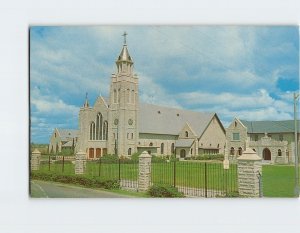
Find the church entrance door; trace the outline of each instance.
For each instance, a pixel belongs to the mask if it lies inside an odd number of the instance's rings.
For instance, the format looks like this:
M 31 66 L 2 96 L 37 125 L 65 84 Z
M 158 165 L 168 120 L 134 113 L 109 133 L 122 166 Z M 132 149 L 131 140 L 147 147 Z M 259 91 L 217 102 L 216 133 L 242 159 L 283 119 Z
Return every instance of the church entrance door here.
M 89 148 L 89 158 L 94 158 L 94 148 Z
M 269 149 L 267 148 L 266 147 L 263 151 L 263 159 L 266 160 L 271 160 L 271 153 Z
M 186 153 L 185 149 L 181 149 L 180 154 L 180 158 L 185 158 L 186 154 Z
M 96 148 L 96 158 L 99 158 L 101 155 L 101 148 Z

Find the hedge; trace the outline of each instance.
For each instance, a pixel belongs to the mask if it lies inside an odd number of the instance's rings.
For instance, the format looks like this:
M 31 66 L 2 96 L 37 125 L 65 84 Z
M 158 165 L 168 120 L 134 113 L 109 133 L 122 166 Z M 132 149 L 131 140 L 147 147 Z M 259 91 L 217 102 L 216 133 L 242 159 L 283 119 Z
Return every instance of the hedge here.
M 154 185 L 150 187 L 148 193 L 149 191 L 150 196 L 155 197 L 184 197 L 183 193 L 179 192 L 177 188 L 169 185 Z
M 70 184 L 76 184 L 81 185 L 87 187 L 95 188 L 116 189 L 120 189 L 120 184 L 118 180 L 106 180 L 102 181 L 94 177 L 88 178 L 90 177 L 85 177 L 77 175 L 67 175 L 51 174 L 35 172 L 31 174 L 31 179 L 35 179 L 49 181 L 65 183 Z

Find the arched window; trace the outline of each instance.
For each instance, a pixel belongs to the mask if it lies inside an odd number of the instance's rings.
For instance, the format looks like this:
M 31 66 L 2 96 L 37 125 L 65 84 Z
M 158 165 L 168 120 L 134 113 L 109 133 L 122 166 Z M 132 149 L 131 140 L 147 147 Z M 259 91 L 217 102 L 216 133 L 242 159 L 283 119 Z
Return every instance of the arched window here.
M 280 149 L 278 149 L 278 156 L 282 156 L 282 153 Z
M 103 138 L 103 117 L 101 113 L 98 113 L 96 119 L 96 140 L 102 140 Z
M 233 147 L 231 147 L 230 151 L 230 155 L 234 155 L 235 151 Z
M 237 127 L 237 122 L 235 120 L 234 126 Z
M 185 137 L 189 137 L 189 135 L 188 131 L 185 131 Z
M 131 103 L 133 103 L 134 105 L 135 101 L 135 94 L 133 89 L 131 92 Z
M 131 155 L 132 151 L 131 153 L 131 148 L 129 148 L 128 151 L 128 155 Z
M 133 133 L 131 133 L 131 139 L 133 139 Z
M 161 143 L 161 154 L 164 154 L 164 143 Z
M 90 140 L 95 140 L 95 124 L 93 121 L 90 125 Z
M 114 103 L 117 103 L 117 92 L 115 88 L 114 91 L 113 95 L 114 101 Z
M 173 142 L 171 145 L 171 153 L 174 154 L 175 150 L 175 146 Z
M 242 148 L 240 146 L 238 149 L 238 155 L 242 155 Z
M 106 121 L 104 121 L 103 126 L 103 140 L 107 140 L 108 138 L 108 122 Z
M 127 89 L 126 96 L 127 94 L 127 103 L 130 103 L 130 89 Z
M 150 142 L 149 146 L 153 146 L 153 144 L 154 143 Z
M 119 87 L 118 92 L 118 103 L 120 103 L 120 99 L 121 91 Z

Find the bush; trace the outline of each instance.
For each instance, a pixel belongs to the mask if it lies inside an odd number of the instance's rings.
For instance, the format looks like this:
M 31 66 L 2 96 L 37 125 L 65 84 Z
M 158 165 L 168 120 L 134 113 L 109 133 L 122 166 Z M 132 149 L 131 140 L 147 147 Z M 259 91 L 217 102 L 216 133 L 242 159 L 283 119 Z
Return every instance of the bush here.
M 101 157 L 101 162 L 104 163 L 118 163 L 119 157 L 116 155 L 112 155 L 108 154 L 106 155 L 105 155 Z
M 199 155 L 194 158 L 197 160 L 219 160 L 223 161 L 224 159 L 224 155 L 222 154 L 205 154 L 203 155 Z
M 226 196 L 221 196 L 217 195 L 216 197 L 226 198 L 230 198 L 239 197 L 239 195 L 238 191 L 231 191 L 233 192 L 229 192 L 224 195 Z
M 151 197 L 184 197 L 183 193 L 179 192 L 177 188 L 172 186 L 167 185 L 161 186 L 163 185 L 154 185 L 150 187 L 149 191 L 148 191 Z
M 65 183 L 70 184 L 74 184 L 81 185 L 87 187 L 97 188 L 114 189 L 118 189 L 120 188 L 120 184 L 118 180 L 100 180 L 96 177 L 92 177 L 92 178 L 76 175 L 65 175 L 51 174 L 35 172 L 31 174 L 31 179 L 35 179 L 49 181 Z

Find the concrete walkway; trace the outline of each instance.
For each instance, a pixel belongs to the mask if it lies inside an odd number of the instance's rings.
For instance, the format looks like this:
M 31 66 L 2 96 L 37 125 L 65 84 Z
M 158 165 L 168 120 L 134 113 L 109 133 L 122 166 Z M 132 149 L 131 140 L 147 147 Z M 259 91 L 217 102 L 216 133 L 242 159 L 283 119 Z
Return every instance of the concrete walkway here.
M 31 197 L 36 198 L 129 198 L 133 196 L 129 196 L 102 190 L 98 189 L 94 189 L 81 187 L 73 185 L 51 182 L 36 180 L 32 180 L 31 182 L 30 193 Z

